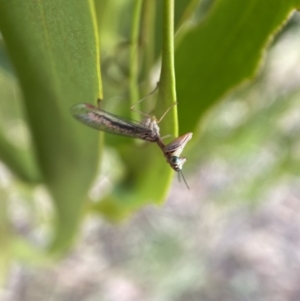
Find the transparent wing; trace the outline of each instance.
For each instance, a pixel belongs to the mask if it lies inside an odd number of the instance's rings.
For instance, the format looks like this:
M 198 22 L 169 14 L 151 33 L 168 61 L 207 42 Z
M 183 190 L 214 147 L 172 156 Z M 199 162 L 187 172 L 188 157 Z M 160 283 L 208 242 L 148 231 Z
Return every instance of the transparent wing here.
M 184 148 L 187 143 L 192 137 L 193 134 L 191 133 L 187 133 L 177 138 L 164 147 L 164 151 L 170 155 L 179 157 Z
M 95 129 L 114 134 L 130 137 L 137 138 L 149 141 L 156 141 L 155 133 L 148 127 L 141 123 L 117 116 L 102 110 L 90 104 L 76 104 L 71 108 L 71 112 L 74 117 L 81 122 L 86 125 Z

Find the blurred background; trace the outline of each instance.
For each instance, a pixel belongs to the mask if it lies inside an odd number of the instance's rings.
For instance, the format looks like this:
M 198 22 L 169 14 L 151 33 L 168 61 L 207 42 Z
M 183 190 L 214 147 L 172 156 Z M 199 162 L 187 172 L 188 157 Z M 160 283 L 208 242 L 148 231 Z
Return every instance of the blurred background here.
M 0 300 L 15 301 L 51 300 L 160 301 L 239 301 L 262 300 L 267 301 L 300 300 L 300 218 L 299 137 L 300 131 L 300 14 L 294 14 L 270 47 L 255 79 L 247 81 L 229 93 L 205 115 L 196 131 L 195 145 L 184 152 L 188 160 L 184 167 L 184 174 L 190 187 L 190 191 L 175 177 L 166 203 L 160 206 L 148 205 L 126 220 L 115 225 L 92 213 L 86 214 L 79 231 L 78 240 L 72 249 L 58 262 L 39 255 L 31 245 L 42 249 L 48 242 L 50 233 L 49 224 L 52 218 L 53 206 L 44 186 L 40 185 L 29 188 L 17 179 L 4 164 L 0 164 L 1 206 L 1 241 L 5 240 L 11 234 L 26 240 L 28 244 L 14 242 L 15 259 L 5 247 L 0 250 L 2 268 L 8 270 L 0 296 Z M 0 85 L 12 100 L 9 106 L 1 103 L 1 127 L 7 127 L 7 137 L 19 147 L 28 147 L 29 135 L 21 119 L 15 118 L 13 124 L 5 118 L 7 109 L 18 113 L 18 105 L 14 106 L 13 101 L 20 92 L 14 76 L 8 77 L 11 71 L 10 62 L 3 60 L 0 76 Z M 89 194 L 91 200 L 100 188 L 110 190 L 111 182 L 122 174 L 122 165 L 107 176 L 110 167 L 120 159 L 111 146 L 105 149 L 102 170 Z M 112 94 L 122 95 L 122 87 L 117 94 L 110 78 L 104 76 L 108 100 L 112 98 Z M 107 44 L 115 48 L 118 38 Z M 107 63 L 107 55 L 103 53 L 103 64 Z

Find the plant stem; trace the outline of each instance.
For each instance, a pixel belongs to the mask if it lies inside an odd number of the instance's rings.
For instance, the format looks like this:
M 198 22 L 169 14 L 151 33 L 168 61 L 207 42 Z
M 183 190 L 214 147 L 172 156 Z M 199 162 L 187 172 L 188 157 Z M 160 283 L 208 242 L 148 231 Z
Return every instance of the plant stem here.
M 130 67 L 129 74 L 130 72 L 129 79 L 130 83 L 129 84 L 129 88 L 130 104 L 132 105 L 136 103 L 139 99 L 138 82 L 138 76 L 139 70 L 138 66 L 139 60 L 139 31 L 141 14 L 142 4 L 142 0 L 135 0 L 135 5 L 134 9 L 131 35 L 130 48 Z M 133 118 L 137 120 L 136 112 L 132 112 Z
M 163 33 L 162 56 L 162 60 L 160 80 L 158 102 L 163 104 L 159 109 L 161 115 L 164 111 L 174 103 L 176 102 L 176 83 L 175 78 L 174 55 L 174 0 L 163 0 Z M 172 113 L 167 114 L 166 118 L 168 121 L 167 129 L 169 134 L 177 135 L 178 131 L 177 116 L 177 106 L 173 106 L 175 107 L 171 110 Z

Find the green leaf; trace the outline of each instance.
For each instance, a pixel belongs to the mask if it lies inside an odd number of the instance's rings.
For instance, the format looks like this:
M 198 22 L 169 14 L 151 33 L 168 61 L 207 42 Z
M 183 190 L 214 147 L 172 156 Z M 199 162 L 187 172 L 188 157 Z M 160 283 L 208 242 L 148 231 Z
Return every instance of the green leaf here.
M 57 212 L 57 229 L 52 248 L 56 250 L 67 247 L 74 236 L 81 214 L 82 203 L 96 171 L 97 167 L 99 148 L 97 133 L 84 127 L 71 117 L 69 110 L 72 104 L 83 102 L 94 102 L 100 96 L 99 87 L 100 74 L 99 55 L 94 8 L 92 1 L 72 1 L 54 0 L 28 1 L 18 0 L 12 1 L 0 0 L 0 29 L 2 33 L 24 95 L 24 104 L 38 162 L 45 182 L 52 196 Z
M 245 80 L 253 78 L 256 73 L 261 62 L 264 51 L 274 36 L 288 18 L 293 9 L 300 6 L 300 0 L 250 0 L 246 1 L 234 0 L 216 0 L 205 20 L 187 33 L 181 40 L 176 50 L 176 68 L 177 88 L 179 103 L 179 120 L 180 128 L 184 133 L 195 129 L 201 116 L 210 108 L 228 91 Z
M 41 177 L 33 154 L 33 150 L 31 146 L 26 128 L 26 123 L 22 115 L 22 112 L 20 106 L 20 100 L 21 98 L 19 88 L 13 74 L 8 71 L 10 67 L 8 61 L 4 66 L 2 63 L 0 58 L 0 104 L 1 108 L 0 115 L 0 157 L 2 162 L 20 179 L 29 183 L 37 183 L 41 181 Z M 1 59 L 5 59 L 4 53 L 0 54 Z

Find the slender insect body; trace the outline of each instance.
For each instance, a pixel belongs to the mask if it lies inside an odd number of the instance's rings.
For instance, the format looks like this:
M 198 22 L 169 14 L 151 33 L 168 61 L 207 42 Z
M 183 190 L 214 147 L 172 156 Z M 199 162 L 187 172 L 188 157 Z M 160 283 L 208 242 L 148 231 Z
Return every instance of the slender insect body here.
M 144 140 L 152 142 L 156 142 L 159 137 L 159 128 L 157 125 L 157 123 L 148 118 L 151 121 L 145 121 L 145 123 L 141 123 L 130 120 L 125 118 L 114 115 L 98 108 L 90 104 L 77 104 L 72 107 L 71 110 L 72 115 L 78 120 L 87 125 L 95 129 L 110 133 L 134 138 L 138 138 Z
M 192 138 L 192 133 L 185 134 L 175 139 L 165 146 L 160 135 L 160 130 L 158 124 L 162 119 L 157 120 L 154 116 L 152 117 L 149 116 L 141 122 L 133 121 L 107 112 L 97 107 L 90 104 L 77 104 L 72 107 L 71 110 L 72 115 L 78 120 L 88 126 L 108 133 L 141 139 L 147 141 L 157 143 L 164 155 L 168 163 L 174 171 L 179 172 L 179 176 L 181 175 L 187 187 L 189 187 L 185 180 L 181 171 L 183 165 L 186 161 L 186 157 L 180 157 L 180 155 L 188 141 Z M 169 111 L 169 108 L 162 117 Z

